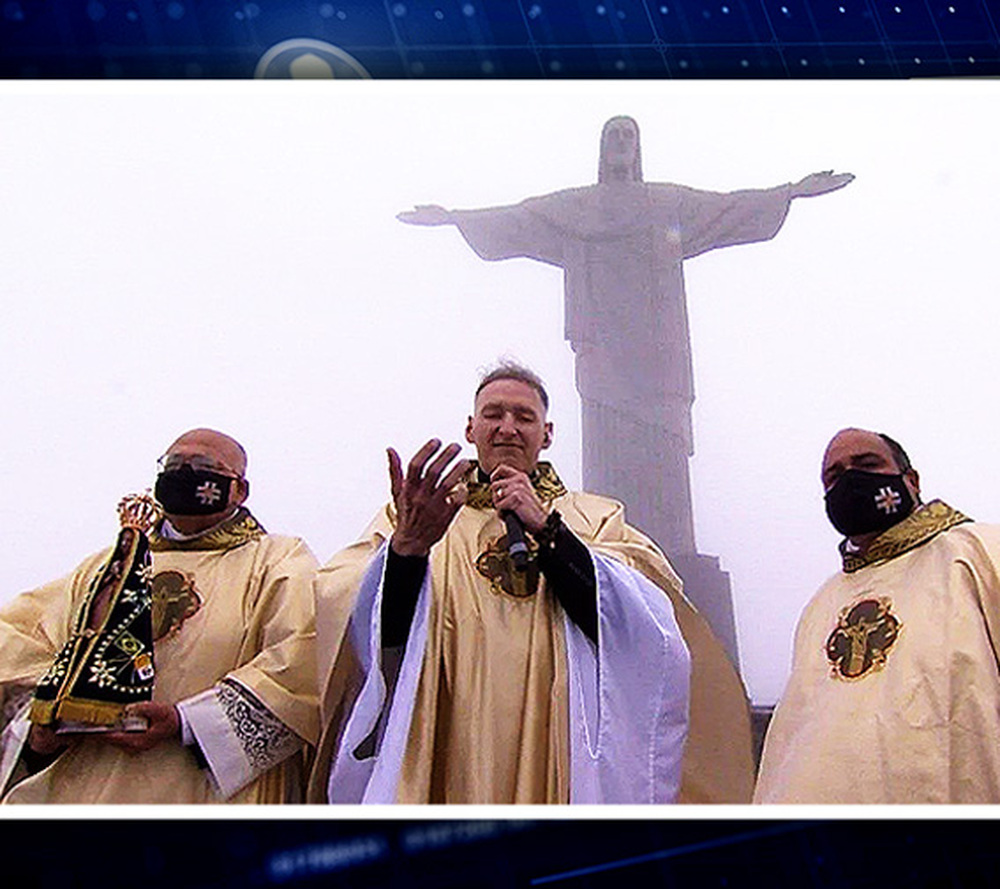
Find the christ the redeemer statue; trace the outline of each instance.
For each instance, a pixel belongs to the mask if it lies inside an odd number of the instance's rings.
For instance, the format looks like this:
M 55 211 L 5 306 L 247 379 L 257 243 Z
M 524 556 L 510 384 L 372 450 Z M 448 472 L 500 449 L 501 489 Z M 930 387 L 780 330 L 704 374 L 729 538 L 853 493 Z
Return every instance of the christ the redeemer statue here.
M 815 196 L 841 188 L 853 179 L 852 174 L 814 173 L 795 183 L 769 189 L 716 193 L 668 183 L 646 183 L 642 180 L 638 125 L 631 117 L 612 117 L 602 131 L 598 184 L 526 199 L 517 205 L 475 210 L 450 210 L 427 204 L 398 215 L 402 222 L 420 225 L 455 225 L 475 252 L 485 260 L 525 257 L 560 266 L 565 271 L 565 334 L 576 356 L 576 382 L 582 403 L 583 489 L 624 501 L 629 521 L 654 538 L 672 559 L 695 555 L 688 459 L 693 452 L 691 409 L 694 397 L 691 352 L 682 267 L 683 260 L 720 247 L 770 239 L 780 230 L 793 198 Z

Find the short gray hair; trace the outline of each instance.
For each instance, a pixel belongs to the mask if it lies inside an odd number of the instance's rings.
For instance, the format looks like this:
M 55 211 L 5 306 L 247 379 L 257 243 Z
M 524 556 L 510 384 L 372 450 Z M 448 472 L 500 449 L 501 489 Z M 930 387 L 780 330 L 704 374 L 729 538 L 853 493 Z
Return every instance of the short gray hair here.
M 480 393 L 487 385 L 498 380 L 514 380 L 527 384 L 537 392 L 546 411 L 549 407 L 549 398 L 541 378 L 532 370 L 512 360 L 503 359 L 493 367 L 488 369 L 482 376 L 473 398 L 477 398 Z

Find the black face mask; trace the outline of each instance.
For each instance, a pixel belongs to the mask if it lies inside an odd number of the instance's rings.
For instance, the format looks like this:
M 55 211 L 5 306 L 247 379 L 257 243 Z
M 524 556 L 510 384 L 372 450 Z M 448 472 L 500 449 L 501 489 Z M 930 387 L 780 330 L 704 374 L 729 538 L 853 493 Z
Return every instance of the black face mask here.
M 166 513 L 183 516 L 196 516 L 217 513 L 226 509 L 229 502 L 230 492 L 234 479 L 228 476 L 204 470 L 196 470 L 185 464 L 179 468 L 160 473 L 157 479 L 154 492 L 155 497 Z
M 914 508 L 914 500 L 901 475 L 888 475 L 852 469 L 845 471 L 825 495 L 827 517 L 838 531 L 847 537 L 851 537 L 884 531 L 906 518 Z

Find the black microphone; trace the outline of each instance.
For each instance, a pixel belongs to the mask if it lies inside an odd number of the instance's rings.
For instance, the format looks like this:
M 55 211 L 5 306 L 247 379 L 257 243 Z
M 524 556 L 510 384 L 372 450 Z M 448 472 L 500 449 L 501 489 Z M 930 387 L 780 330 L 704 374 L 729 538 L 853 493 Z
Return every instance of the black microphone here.
M 523 523 L 515 512 L 509 510 L 505 510 L 500 514 L 505 524 L 507 535 L 508 551 L 516 570 L 522 572 L 527 569 L 529 552 L 525 540 Z

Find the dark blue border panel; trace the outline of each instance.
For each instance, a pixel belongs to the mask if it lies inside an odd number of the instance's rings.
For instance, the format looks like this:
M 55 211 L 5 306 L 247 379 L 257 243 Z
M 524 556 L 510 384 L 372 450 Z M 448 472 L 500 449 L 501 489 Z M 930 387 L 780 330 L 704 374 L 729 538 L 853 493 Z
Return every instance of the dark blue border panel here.
M 609 78 L 736 77 L 762 78 L 1000 76 L 1000 0 L 251 0 L 0 0 L 0 78 L 219 78 L 286 77 L 302 71 L 327 69 L 290 64 L 299 52 L 323 59 L 332 76 L 368 76 L 376 78 Z

